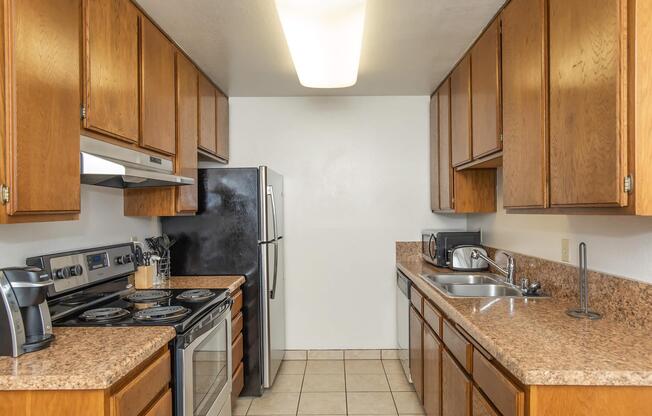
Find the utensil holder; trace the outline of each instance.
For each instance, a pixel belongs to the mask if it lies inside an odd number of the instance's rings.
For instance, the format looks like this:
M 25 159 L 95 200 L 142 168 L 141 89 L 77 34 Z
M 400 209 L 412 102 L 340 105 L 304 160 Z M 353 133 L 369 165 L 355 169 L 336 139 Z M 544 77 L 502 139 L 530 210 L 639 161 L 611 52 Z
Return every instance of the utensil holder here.
M 161 281 L 165 281 L 169 279 L 171 275 L 171 268 L 170 253 L 168 250 L 160 259 L 157 264 L 157 275 Z

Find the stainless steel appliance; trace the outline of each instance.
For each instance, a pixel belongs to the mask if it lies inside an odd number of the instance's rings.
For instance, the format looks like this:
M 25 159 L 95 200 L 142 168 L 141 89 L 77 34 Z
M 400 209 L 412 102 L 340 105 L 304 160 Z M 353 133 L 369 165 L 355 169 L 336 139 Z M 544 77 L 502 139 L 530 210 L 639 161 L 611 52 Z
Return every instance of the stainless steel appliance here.
M 410 298 L 411 282 L 402 272 L 398 271 L 396 283 L 397 285 L 396 297 L 397 309 L 396 313 L 397 323 L 398 352 L 400 361 L 407 379 L 412 382 L 409 363 L 409 320 Z
M 489 265 L 485 259 L 487 255 L 486 250 L 480 246 L 474 245 L 458 245 L 449 250 L 448 259 L 450 269 L 457 271 L 483 271 L 488 269 Z M 476 251 L 479 253 L 483 254 L 484 258 L 472 255 Z
M 2 300 L 0 307 L 0 356 L 9 356 L 16 357 L 25 353 L 36 351 L 48 347 L 53 340 L 52 325 L 46 298 L 47 289 L 54 283 L 48 274 L 38 268 L 12 268 L 0 269 L 0 296 Z
M 126 148 L 84 136 L 80 136 L 81 160 L 81 182 L 87 184 L 118 188 L 140 188 L 187 185 L 193 184 L 195 179 L 174 175 L 174 168 L 172 160 Z
M 479 246 L 481 243 L 481 231 L 472 232 L 468 231 L 449 231 L 425 230 L 421 232 L 422 252 L 422 256 L 425 261 L 439 267 L 450 267 L 450 252 L 454 247 L 464 245 L 470 245 Z
M 171 248 L 172 271 L 174 275 L 226 275 L 241 274 L 246 276 L 246 282 L 243 286 L 244 342 L 244 381 L 243 395 L 261 395 L 264 389 L 272 386 L 285 352 L 285 299 L 283 193 L 283 177 L 267 167 L 263 166 L 257 168 L 223 168 L 199 169 L 198 176 L 199 210 L 193 217 L 162 218 L 162 231 L 178 242 Z
M 136 268 L 134 246 L 130 243 L 29 258 L 26 263 L 45 269 L 56 280 L 47 296 L 54 326 L 132 326 L 163 325 L 173 327 L 178 335 L 172 343 L 174 362 L 173 402 L 176 416 L 231 416 L 230 396 L 231 392 L 231 301 L 227 290 L 201 289 L 188 290 L 172 289 L 168 290 L 160 289 L 135 290 L 129 279 Z

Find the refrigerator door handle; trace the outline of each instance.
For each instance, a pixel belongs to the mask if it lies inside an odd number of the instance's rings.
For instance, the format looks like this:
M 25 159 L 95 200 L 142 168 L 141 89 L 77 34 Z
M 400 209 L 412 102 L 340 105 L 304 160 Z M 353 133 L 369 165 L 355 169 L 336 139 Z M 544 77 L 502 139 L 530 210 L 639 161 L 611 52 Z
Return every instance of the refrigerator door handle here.
M 272 286 L 270 294 L 270 299 L 275 300 L 277 282 L 278 270 L 278 241 L 275 240 L 273 244 L 274 246 L 274 266 L 273 279 Z
M 278 237 L 277 230 L 277 214 L 274 193 L 273 186 L 269 185 L 267 187 L 267 194 L 270 198 L 271 205 L 272 209 L 273 229 L 274 234 L 273 237 L 272 241 L 276 241 Z

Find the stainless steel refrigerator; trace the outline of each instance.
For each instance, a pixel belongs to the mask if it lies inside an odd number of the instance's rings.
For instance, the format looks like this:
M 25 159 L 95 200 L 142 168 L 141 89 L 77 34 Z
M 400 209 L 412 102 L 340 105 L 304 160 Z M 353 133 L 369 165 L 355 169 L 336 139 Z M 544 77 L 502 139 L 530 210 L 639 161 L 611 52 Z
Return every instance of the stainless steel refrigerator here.
M 162 231 L 178 241 L 171 249 L 172 273 L 177 276 L 216 275 L 245 275 L 246 281 L 243 286 L 244 348 L 245 384 L 242 395 L 261 395 L 263 389 L 272 386 L 285 352 L 285 290 L 284 257 L 283 176 L 262 165 L 258 168 L 224 168 L 200 169 L 198 175 L 199 210 L 195 216 L 162 218 Z

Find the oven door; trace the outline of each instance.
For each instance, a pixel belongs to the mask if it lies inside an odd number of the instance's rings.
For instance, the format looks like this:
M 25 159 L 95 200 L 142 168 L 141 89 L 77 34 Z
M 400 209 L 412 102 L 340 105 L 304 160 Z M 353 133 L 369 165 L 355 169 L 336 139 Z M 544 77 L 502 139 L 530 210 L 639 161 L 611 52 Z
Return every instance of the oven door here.
M 422 233 L 421 250 L 422 258 L 426 261 L 432 264 L 436 264 L 436 237 L 434 232 L 424 231 Z
M 182 416 L 231 416 L 230 400 L 232 377 L 231 352 L 231 317 L 230 308 L 223 311 L 216 310 L 210 314 L 177 339 L 177 362 L 175 388 L 177 415 Z

